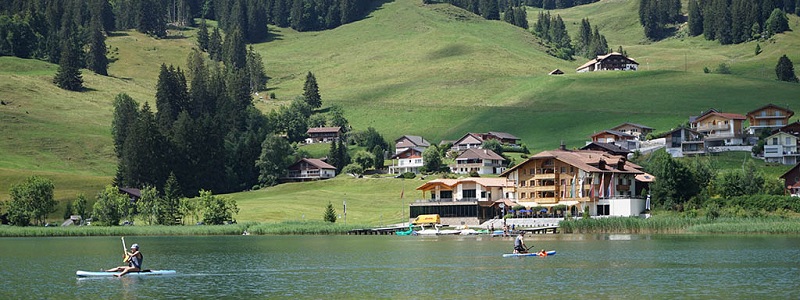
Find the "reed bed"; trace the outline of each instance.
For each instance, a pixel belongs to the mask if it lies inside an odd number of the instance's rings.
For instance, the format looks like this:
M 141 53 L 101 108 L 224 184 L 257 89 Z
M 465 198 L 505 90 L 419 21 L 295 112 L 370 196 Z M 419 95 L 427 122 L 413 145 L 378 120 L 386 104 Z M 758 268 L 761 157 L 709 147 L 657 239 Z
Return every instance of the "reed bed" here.
M 563 233 L 692 233 L 729 233 L 733 234 L 742 233 L 793 234 L 800 233 L 800 219 L 796 218 L 765 217 L 759 218 L 739 218 L 735 217 L 729 218 L 710 219 L 703 217 L 684 217 L 672 215 L 668 216 L 655 216 L 647 219 L 635 217 L 618 217 L 590 219 L 565 220 L 560 223 L 560 228 Z
M 372 227 L 361 224 L 348 224 L 330 223 L 322 221 L 285 221 L 287 222 L 273 223 L 263 223 L 252 226 L 248 229 L 249 234 L 266 235 L 322 235 L 345 234 L 350 230 L 362 228 L 370 228 Z
M 681 233 L 685 232 L 687 228 L 708 222 L 705 218 L 686 218 L 670 216 L 652 217 L 647 219 L 636 217 L 616 217 L 589 219 L 577 219 L 561 221 L 559 225 L 562 232 L 567 233 Z
M 778 220 L 750 219 L 748 220 L 738 220 L 696 225 L 688 228 L 688 232 L 699 233 L 725 233 L 754 234 L 800 234 L 800 220 Z
M 241 235 L 252 223 L 244 223 L 246 224 L 212 225 L 174 226 L 91 226 L 49 227 L 30 227 L 0 226 L 0 237 L 43 237 L 66 236 L 144 236 L 167 235 L 171 236 L 190 235 Z

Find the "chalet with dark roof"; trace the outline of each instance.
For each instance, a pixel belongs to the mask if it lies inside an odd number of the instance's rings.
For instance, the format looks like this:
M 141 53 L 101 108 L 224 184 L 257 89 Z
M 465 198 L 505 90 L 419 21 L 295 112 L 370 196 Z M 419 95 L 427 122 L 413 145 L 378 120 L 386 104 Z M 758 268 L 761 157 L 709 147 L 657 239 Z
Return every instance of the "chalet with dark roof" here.
M 395 153 L 398 154 L 406 150 L 411 148 L 416 149 L 422 152 L 429 147 L 430 147 L 430 143 L 421 136 L 405 135 L 395 140 Z
M 459 139 L 454 142 L 453 143 L 451 150 L 456 151 L 462 151 L 473 148 L 480 148 L 482 145 L 484 140 L 481 134 L 473 133 L 467 133 Z
M 587 150 L 602 151 L 608 153 L 612 155 L 616 155 L 620 156 L 627 157 L 627 155 L 631 153 L 631 151 L 627 149 L 611 143 L 592 142 L 579 149 L 582 150 Z
M 342 132 L 341 127 L 316 127 L 312 128 L 309 128 L 306 133 L 308 137 L 304 140 L 309 144 L 316 143 L 320 143 L 337 142 L 341 138 Z
M 333 166 L 319 159 L 307 158 L 303 158 L 298 161 L 287 168 L 286 177 L 282 178 L 282 181 L 307 181 L 325 179 L 334 178 L 336 175 L 336 168 Z
M 512 146 L 518 146 L 521 139 L 511 134 L 503 132 L 495 132 L 491 131 L 480 135 L 484 141 L 492 139 L 497 140 L 502 144 Z
M 613 52 L 608 54 L 596 57 L 596 58 L 589 61 L 576 69 L 577 73 L 607 70 L 618 70 L 629 71 L 627 70 L 637 71 L 639 63 L 632 59 L 616 52 Z

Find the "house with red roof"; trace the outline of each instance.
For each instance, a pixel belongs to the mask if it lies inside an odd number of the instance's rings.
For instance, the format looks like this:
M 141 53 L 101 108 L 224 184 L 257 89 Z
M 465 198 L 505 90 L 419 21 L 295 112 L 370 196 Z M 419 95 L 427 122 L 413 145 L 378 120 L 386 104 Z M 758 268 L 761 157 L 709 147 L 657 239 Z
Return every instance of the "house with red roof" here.
M 745 145 L 745 141 L 746 133 L 744 129 L 744 122 L 747 118 L 740 114 L 719 112 L 713 109 L 706 112 L 702 115 L 693 120 L 690 118 L 691 129 L 696 131 L 704 135 L 705 148 L 728 146 L 738 146 Z

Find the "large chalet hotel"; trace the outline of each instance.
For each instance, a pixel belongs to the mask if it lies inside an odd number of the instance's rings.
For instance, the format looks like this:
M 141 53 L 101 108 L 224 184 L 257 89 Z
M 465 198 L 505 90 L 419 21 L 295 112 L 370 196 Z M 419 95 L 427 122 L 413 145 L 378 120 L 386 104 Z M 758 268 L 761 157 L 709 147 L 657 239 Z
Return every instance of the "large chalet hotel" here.
M 534 207 L 538 213 L 541 209 L 552 211 L 553 206 L 564 205 L 573 216 L 577 216 L 587 208 L 591 216 L 637 216 L 645 210 L 645 195 L 641 194 L 654 179 L 653 176 L 645 173 L 640 166 L 627 161 L 625 157 L 594 150 L 567 150 L 563 145 L 558 150 L 540 152 L 525 161 L 506 170 L 496 178 L 436 179 L 416 188 L 422 192 L 424 199 L 411 204 L 410 217 L 414 218 L 421 214 L 439 213 L 444 222 L 470 224 L 479 224 L 494 218 L 499 218 L 512 207 L 525 207 L 528 213 Z

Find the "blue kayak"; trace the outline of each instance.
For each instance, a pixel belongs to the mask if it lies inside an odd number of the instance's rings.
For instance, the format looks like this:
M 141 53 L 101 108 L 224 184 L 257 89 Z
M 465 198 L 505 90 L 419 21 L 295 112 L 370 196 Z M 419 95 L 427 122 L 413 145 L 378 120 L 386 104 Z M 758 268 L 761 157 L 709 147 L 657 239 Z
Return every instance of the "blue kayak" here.
M 539 256 L 537 252 L 532 252 L 528 253 L 513 253 L 503 254 L 503 257 L 516 257 L 535 256 Z M 552 251 L 547 251 L 547 256 L 551 256 L 556 254 L 556 251 L 554 250 L 550 250 Z

